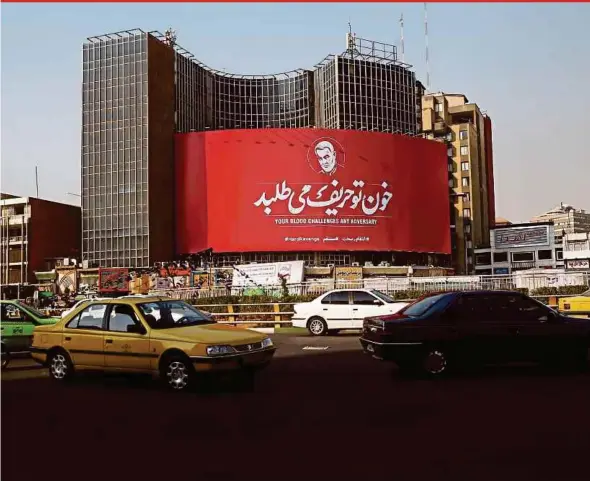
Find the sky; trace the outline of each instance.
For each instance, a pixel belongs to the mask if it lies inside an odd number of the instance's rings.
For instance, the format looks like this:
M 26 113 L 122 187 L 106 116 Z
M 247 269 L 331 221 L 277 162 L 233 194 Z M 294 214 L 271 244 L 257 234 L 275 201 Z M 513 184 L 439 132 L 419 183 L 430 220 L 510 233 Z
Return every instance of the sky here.
M 1 3 L 0 112 L 1 190 L 19 195 L 35 196 L 35 165 L 39 173 L 39 197 L 79 205 L 80 179 L 81 92 L 81 47 L 88 36 L 136 28 L 163 31 L 170 27 L 176 30 L 179 43 L 207 65 L 230 72 L 252 74 L 274 73 L 297 68 L 310 68 L 330 53 L 342 53 L 349 20 L 355 33 L 363 38 L 399 44 L 399 16 L 404 14 L 405 61 L 413 65 L 419 79 L 426 80 L 423 4 L 382 3 L 250 4 L 25 4 Z M 493 122 L 496 206 L 497 214 L 514 222 L 524 221 L 563 202 L 590 210 L 590 153 L 587 128 L 590 111 L 590 38 L 585 30 L 590 22 L 590 4 L 453 4 L 428 4 L 429 53 L 432 90 L 464 94 L 490 116 Z

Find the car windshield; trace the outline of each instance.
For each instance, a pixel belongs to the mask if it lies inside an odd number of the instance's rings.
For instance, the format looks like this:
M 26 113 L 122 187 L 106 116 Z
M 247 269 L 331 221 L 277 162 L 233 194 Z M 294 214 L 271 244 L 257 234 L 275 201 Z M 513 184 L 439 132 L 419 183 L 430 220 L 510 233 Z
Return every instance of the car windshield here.
M 27 311 L 35 317 L 39 319 L 49 319 L 52 317 L 48 315 L 43 313 L 31 306 L 23 303 L 21 302 L 17 302 L 18 306 L 22 308 Z
M 75 304 L 72 306 L 71 310 L 76 309 L 82 306 L 84 306 L 92 302 L 92 299 L 85 299 L 79 301 Z
M 154 329 L 164 329 L 216 323 L 216 322 L 194 307 L 182 301 L 156 301 L 154 302 L 141 303 L 137 305 L 147 323 Z
M 397 302 L 392 298 L 384 293 L 380 291 L 372 289 L 370 292 L 386 303 L 393 303 Z
M 443 294 L 440 294 L 427 297 L 423 299 L 419 300 L 402 310 L 403 314 L 410 317 L 418 317 L 423 315 L 443 298 L 447 295 Z

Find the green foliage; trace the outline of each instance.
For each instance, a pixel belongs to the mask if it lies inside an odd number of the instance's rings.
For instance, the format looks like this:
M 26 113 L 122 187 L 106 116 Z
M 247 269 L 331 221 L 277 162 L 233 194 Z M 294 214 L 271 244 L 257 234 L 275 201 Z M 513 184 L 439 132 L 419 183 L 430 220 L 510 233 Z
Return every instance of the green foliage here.
M 588 290 L 588 286 L 584 285 L 573 285 L 571 286 L 549 287 L 543 287 L 535 289 L 531 292 L 533 296 L 550 296 L 561 295 L 559 296 L 568 295 L 577 295 L 582 293 Z
M 514 288 L 516 289 L 511 289 L 517 292 L 519 292 L 526 295 L 529 295 L 529 289 L 527 288 Z
M 205 310 L 215 313 L 227 312 L 227 304 L 232 305 L 234 312 L 266 312 L 273 313 L 273 305 L 258 305 L 265 304 L 281 303 L 280 307 L 280 311 L 285 312 L 292 311 L 292 304 L 282 304 L 285 303 L 293 303 L 308 302 L 316 298 L 318 295 L 289 295 L 288 293 L 279 299 L 274 296 L 265 295 L 251 296 L 225 296 L 209 298 L 199 298 L 193 299 L 191 303 L 197 307 L 201 306 Z M 249 304 L 259 304 L 257 305 L 247 305 Z
M 289 296 L 289 292 L 287 284 L 287 278 L 285 277 L 281 277 L 281 282 L 282 298 L 284 298 Z

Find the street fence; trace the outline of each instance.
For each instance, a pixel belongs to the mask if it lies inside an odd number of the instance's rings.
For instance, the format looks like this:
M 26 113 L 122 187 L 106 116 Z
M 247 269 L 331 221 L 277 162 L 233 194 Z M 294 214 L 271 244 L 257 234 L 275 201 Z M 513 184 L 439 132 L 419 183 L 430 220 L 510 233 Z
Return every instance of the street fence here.
M 188 301 L 197 299 L 236 296 L 246 296 L 263 295 L 273 297 L 283 297 L 286 293 L 290 296 L 317 296 L 334 289 L 356 289 L 360 288 L 375 289 L 397 298 L 401 295 L 442 291 L 473 290 L 520 290 L 533 295 L 537 291 L 547 291 L 556 294 L 575 294 L 581 292 L 584 286 L 588 288 L 590 277 L 590 272 L 523 273 L 508 275 L 435 277 L 373 277 L 357 280 L 316 279 L 298 284 L 289 284 L 284 288 L 278 285 L 266 286 L 238 287 L 190 288 L 178 288 L 162 290 L 152 290 L 150 294 L 172 297 Z
M 291 324 L 291 317 L 294 313 L 293 306 L 299 302 L 296 302 L 224 303 L 226 304 L 198 304 L 194 306 L 199 309 L 207 312 L 218 322 L 223 324 L 240 325 L 243 327 L 252 327 L 270 325 L 274 325 L 274 327 L 284 327 Z M 571 297 L 571 295 L 538 295 L 532 297 L 537 299 L 552 308 L 557 310 L 558 306 L 558 298 Z M 575 312 L 574 315 L 579 316 L 586 316 L 590 317 L 590 312 Z M 56 309 L 51 311 L 51 315 L 59 315 L 64 310 Z M 411 299 L 398 299 L 399 302 L 413 302 L 415 298 Z

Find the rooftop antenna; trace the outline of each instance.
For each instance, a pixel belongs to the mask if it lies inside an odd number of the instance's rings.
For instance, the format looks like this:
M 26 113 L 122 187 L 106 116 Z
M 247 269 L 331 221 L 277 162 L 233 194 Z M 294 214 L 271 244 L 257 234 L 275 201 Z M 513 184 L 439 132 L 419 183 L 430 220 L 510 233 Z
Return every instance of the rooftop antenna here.
M 403 11 L 402 13 L 399 20 L 400 24 L 400 29 L 401 33 L 400 37 L 401 53 L 401 57 L 402 63 L 405 63 L 405 57 L 404 36 L 404 26 Z
M 177 38 L 177 34 L 175 30 L 173 30 L 170 26 L 165 32 L 165 42 L 172 47 L 174 47 L 176 43 Z
M 355 46 L 354 35 L 352 31 L 352 28 L 350 19 L 349 18 L 348 26 L 349 30 L 347 33 L 346 37 L 347 51 L 351 52 L 351 53 L 355 50 Z
M 38 166 L 35 166 L 35 173 L 36 191 L 36 198 L 39 198 L 39 190 L 38 173 Z
M 431 84 L 430 81 L 430 69 L 429 56 L 428 33 L 428 23 L 427 8 L 427 4 L 428 3 L 424 2 L 424 23 L 425 45 L 425 51 L 426 73 L 426 77 L 427 91 L 430 91 Z

